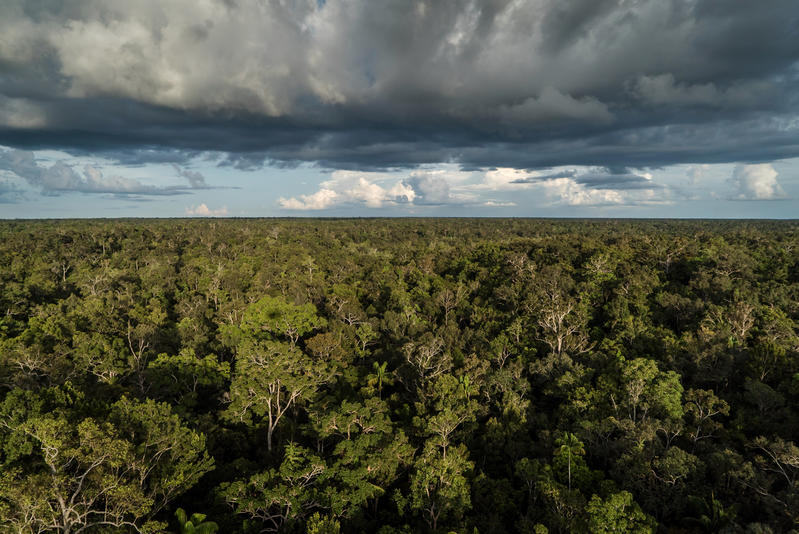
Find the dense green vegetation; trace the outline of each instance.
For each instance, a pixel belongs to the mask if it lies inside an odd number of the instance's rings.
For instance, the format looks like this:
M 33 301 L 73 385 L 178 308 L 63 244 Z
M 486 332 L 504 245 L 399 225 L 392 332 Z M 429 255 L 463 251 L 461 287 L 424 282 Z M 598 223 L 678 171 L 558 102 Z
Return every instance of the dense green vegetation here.
M 0 530 L 11 532 L 383 532 L 785 532 L 799 525 L 799 222 L 429 220 L 42 221 L 0 223 Z

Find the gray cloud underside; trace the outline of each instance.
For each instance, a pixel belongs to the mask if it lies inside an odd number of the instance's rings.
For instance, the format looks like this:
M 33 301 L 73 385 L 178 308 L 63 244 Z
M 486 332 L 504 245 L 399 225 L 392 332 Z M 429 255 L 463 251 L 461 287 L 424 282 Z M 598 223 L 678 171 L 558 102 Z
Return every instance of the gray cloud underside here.
M 567 170 L 545 175 L 531 176 L 511 181 L 516 184 L 537 183 L 566 178 L 571 178 L 574 182 L 591 188 L 600 189 L 633 190 L 637 189 L 644 190 L 661 189 L 662 185 L 655 183 L 643 176 L 633 173 L 623 168 L 600 168 L 587 172 L 579 173 L 575 170 Z
M 98 167 L 87 165 L 81 171 L 62 161 L 57 161 L 49 166 L 40 164 L 35 158 L 32 152 L 16 149 L 0 151 L 0 171 L 4 171 L 22 179 L 30 186 L 49 197 L 71 192 L 94 194 L 106 194 L 138 200 L 148 196 L 168 196 L 185 194 L 198 189 L 210 189 L 201 173 L 175 166 L 176 173 L 189 182 L 188 186 L 156 186 L 145 184 L 136 179 L 119 176 L 106 176 Z M 0 182 L 0 196 L 4 193 L 2 184 L 7 183 L 12 189 L 7 189 L 8 194 L 21 190 L 9 181 Z
M 5 179 L 0 179 L 0 203 L 10 203 L 15 202 L 22 196 L 22 191 L 13 183 L 9 180 Z
M 769 161 L 799 155 L 799 5 L 793 0 L 732 0 L 725 2 L 690 0 L 573 0 L 407 2 L 389 0 L 264 2 L 245 0 L 198 3 L 194 1 L 109 3 L 98 0 L 8 1 L 0 5 L 0 144 L 26 149 L 55 148 L 103 154 L 129 164 L 154 161 L 178 164 L 207 151 L 222 164 L 254 169 L 266 162 L 289 165 L 307 161 L 338 168 L 382 168 L 455 161 L 467 168 L 502 166 L 540 168 L 563 165 L 654 167 L 683 162 Z

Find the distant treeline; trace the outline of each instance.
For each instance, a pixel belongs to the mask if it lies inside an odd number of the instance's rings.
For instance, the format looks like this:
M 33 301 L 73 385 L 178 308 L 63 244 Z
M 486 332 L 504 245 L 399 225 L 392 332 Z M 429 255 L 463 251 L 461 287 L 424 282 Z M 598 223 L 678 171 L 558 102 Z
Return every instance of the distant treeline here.
M 246 219 L 234 220 L 9 221 L 0 222 L 0 533 L 184 532 L 379 533 L 786 532 L 799 526 L 799 222 L 485 219 Z

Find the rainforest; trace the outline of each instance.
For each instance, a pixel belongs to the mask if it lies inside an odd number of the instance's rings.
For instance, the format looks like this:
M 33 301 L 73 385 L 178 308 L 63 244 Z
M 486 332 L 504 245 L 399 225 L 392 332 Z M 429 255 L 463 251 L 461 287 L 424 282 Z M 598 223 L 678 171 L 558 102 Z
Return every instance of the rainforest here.
M 599 533 L 788 532 L 799 527 L 799 229 L 798 221 L 503 219 L 297 219 L 49 220 L 0 222 L 0 531 L 19 533 L 362 533 Z

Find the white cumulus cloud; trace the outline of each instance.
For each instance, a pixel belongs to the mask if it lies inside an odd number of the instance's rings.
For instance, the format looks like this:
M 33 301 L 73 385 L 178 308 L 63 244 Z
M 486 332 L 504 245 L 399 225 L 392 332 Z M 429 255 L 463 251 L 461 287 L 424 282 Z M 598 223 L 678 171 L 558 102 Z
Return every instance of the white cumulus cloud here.
M 587 206 L 625 204 L 625 196 L 620 191 L 605 189 L 591 189 L 583 185 L 576 182 L 571 178 L 557 178 L 542 182 L 541 181 L 540 185 L 548 196 L 556 201 L 556 202 L 571 206 Z
M 397 201 L 397 197 L 402 196 L 401 200 L 406 202 L 413 199 L 413 192 L 397 186 L 388 189 L 377 183 L 385 178 L 383 173 L 342 170 L 332 172 L 330 179 L 321 183 L 318 191 L 312 194 L 288 198 L 281 197 L 277 202 L 282 208 L 290 210 L 320 210 L 349 205 L 358 205 L 373 208 L 381 208 L 384 204 Z
M 201 203 L 201 204 L 195 207 L 187 207 L 185 211 L 186 215 L 202 217 L 225 216 L 229 213 L 226 206 L 216 209 L 212 209 L 208 207 L 205 203 Z
M 440 169 L 413 171 L 405 178 L 390 173 L 338 170 L 333 172 L 330 179 L 322 182 L 316 192 L 312 194 L 278 199 L 279 206 L 288 210 L 322 210 L 340 207 L 355 206 L 374 208 L 420 205 L 462 204 L 471 197 L 464 194 L 453 194 L 451 186 L 463 180 L 468 173 Z
M 739 165 L 734 168 L 730 182 L 734 188 L 733 198 L 737 200 L 771 200 L 785 198 L 785 193 L 777 179 L 778 174 L 771 164 L 753 164 L 751 165 Z
M 282 197 L 277 201 L 282 208 L 290 210 L 323 210 L 334 206 L 338 202 L 339 194 L 330 189 L 324 188 L 311 195 L 301 195 L 298 197 L 284 198 Z
M 322 182 L 315 193 L 278 199 L 278 205 L 285 210 L 324 210 L 347 207 L 386 208 L 427 208 L 443 206 L 469 208 L 479 207 L 504 208 L 519 206 L 519 198 L 527 198 L 534 203 L 543 202 L 549 205 L 572 206 L 592 206 L 662 204 L 670 201 L 670 192 L 665 186 L 655 182 L 651 173 L 631 170 L 586 167 L 578 168 L 556 168 L 540 171 L 509 168 L 494 168 L 480 171 L 460 169 L 446 165 L 441 168 L 425 168 L 412 171 L 404 176 L 389 172 L 335 171 L 328 180 Z

